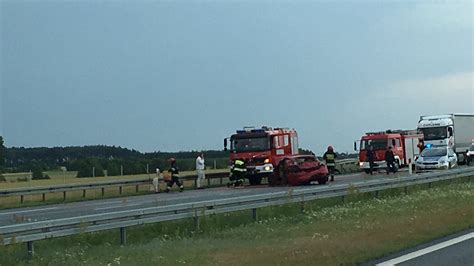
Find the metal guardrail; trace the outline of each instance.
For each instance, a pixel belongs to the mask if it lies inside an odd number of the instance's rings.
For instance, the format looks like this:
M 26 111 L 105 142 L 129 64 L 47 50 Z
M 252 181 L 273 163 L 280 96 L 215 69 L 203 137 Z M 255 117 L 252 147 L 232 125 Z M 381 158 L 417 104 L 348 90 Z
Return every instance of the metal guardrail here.
M 18 188 L 0 190 L 0 197 L 20 196 L 20 202 L 23 203 L 25 195 L 33 195 L 42 194 L 42 201 L 46 200 L 46 194 L 51 193 L 63 193 L 63 198 L 65 201 L 67 192 L 81 190 L 83 191 L 83 197 L 86 197 L 86 191 L 89 189 L 101 189 L 102 195 L 103 197 L 105 194 L 105 188 L 118 187 L 119 191 L 119 194 L 122 194 L 123 187 L 128 186 L 135 186 L 137 193 L 139 190 L 139 185 L 147 185 L 151 184 L 153 177 L 146 177 L 137 179 L 127 180 L 105 181 L 81 184 L 82 183 L 45 186 Z M 228 177 L 230 171 L 226 170 L 225 171 L 205 174 L 209 186 L 211 179 L 220 179 L 221 186 L 223 182 L 223 178 Z M 197 175 L 188 175 L 180 177 L 180 180 L 185 181 L 192 181 L 196 182 Z
M 231 198 L 185 203 L 168 206 L 151 207 L 132 210 L 128 210 L 58 219 L 33 222 L 28 222 L 0 227 L 0 245 L 7 245 L 26 242 L 29 253 L 33 254 L 33 241 L 82 233 L 114 229 L 120 228 L 121 243 L 126 244 L 126 227 L 194 217 L 195 226 L 199 228 L 199 217 L 212 214 L 233 212 L 243 210 L 252 210 L 253 219 L 257 219 L 257 208 L 308 201 L 319 199 L 350 195 L 355 190 L 361 193 L 376 192 L 387 189 L 405 187 L 421 184 L 430 184 L 435 182 L 463 177 L 474 176 L 474 167 L 453 170 L 419 174 L 413 176 L 379 180 L 363 181 L 350 184 L 344 184 L 331 186 L 303 188 L 299 187 L 292 187 L 285 191 L 265 193 L 260 195 L 240 196 Z

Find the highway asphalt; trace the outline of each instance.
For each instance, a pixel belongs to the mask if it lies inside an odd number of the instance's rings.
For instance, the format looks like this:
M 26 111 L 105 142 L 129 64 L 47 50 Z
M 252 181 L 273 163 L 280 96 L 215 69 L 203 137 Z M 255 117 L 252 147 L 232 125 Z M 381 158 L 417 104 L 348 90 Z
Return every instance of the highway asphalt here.
M 361 264 L 361 266 L 375 265 L 378 266 L 388 266 L 392 265 L 405 266 L 442 266 L 446 265 L 455 266 L 470 266 L 474 265 L 474 229 L 467 229 L 467 230 L 421 244 L 415 247 L 404 250 L 383 258 L 378 259 L 370 262 Z
M 169 193 L 151 193 L 148 195 L 132 196 L 100 200 L 95 200 L 69 203 L 45 205 L 41 206 L 0 210 L 0 226 L 29 222 L 81 216 L 86 215 L 136 209 L 150 207 L 163 206 L 180 203 L 196 202 L 250 195 L 255 195 L 272 192 L 285 191 L 292 189 L 296 190 L 306 187 L 271 187 L 264 185 L 258 186 L 247 186 L 243 188 L 229 188 L 225 187 L 209 188 L 201 190 L 186 190 L 183 192 L 178 192 L 176 188 Z M 382 173 L 372 176 L 362 173 L 336 176 L 334 181 L 322 186 L 330 186 L 366 180 L 394 177 L 392 174 L 388 176 Z M 406 175 L 406 172 L 400 172 L 396 175 Z

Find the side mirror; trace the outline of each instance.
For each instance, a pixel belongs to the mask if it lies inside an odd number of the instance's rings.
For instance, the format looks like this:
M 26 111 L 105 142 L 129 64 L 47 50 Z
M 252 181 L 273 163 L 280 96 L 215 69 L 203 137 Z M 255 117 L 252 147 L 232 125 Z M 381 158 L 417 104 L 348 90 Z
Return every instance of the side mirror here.
M 227 151 L 227 138 L 225 138 L 224 141 L 224 151 Z
M 357 143 L 358 142 L 354 141 L 354 151 L 357 151 Z

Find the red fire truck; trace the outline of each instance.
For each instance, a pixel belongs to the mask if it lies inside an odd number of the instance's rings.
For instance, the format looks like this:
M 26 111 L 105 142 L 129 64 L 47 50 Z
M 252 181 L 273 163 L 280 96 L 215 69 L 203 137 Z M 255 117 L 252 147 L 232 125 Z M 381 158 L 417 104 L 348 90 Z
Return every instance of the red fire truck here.
M 359 161 L 360 169 L 368 173 L 370 168 L 366 156 L 366 150 L 372 145 L 376 157 L 375 164 L 375 168 L 386 168 L 385 152 L 390 145 L 395 156 L 396 164 L 399 168 L 403 166 L 407 166 L 410 162 L 414 163 L 415 158 L 420 152 L 420 147 L 419 143 L 423 140 L 423 135 L 415 130 L 386 130 L 388 131 L 376 132 L 369 132 L 361 138 L 360 143 Z M 357 151 L 357 146 L 355 142 L 354 147 Z
M 232 164 L 238 159 L 244 161 L 247 170 L 246 175 L 251 185 L 261 184 L 262 177 L 268 177 L 269 184 L 274 185 L 283 185 L 290 184 L 292 185 L 305 184 L 315 181 L 323 184 L 327 182 L 327 170 L 326 166 L 322 164 L 312 155 L 302 156 L 298 154 L 298 139 L 297 132 L 293 129 L 264 127 L 257 129 L 253 127 L 246 127 L 242 130 L 238 130 L 229 138 L 224 139 L 224 148 L 227 149 L 227 143 L 230 139 L 230 160 Z

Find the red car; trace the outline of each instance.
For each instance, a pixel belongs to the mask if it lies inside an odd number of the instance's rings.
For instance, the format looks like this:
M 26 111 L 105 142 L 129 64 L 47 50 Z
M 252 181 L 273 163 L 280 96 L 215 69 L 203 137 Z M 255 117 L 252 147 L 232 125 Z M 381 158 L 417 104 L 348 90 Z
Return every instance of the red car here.
M 293 186 L 310 184 L 311 182 L 316 181 L 320 184 L 325 184 L 328 180 L 328 171 L 327 167 L 318 160 L 315 156 L 311 155 L 299 155 L 288 158 L 286 158 L 280 162 L 275 177 L 273 177 L 270 183 L 272 185 L 286 185 L 288 184 Z

